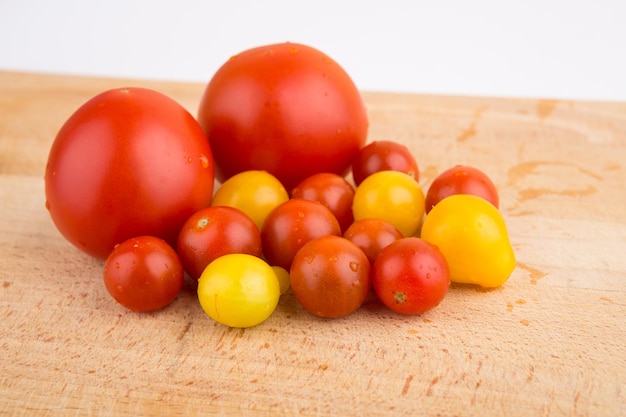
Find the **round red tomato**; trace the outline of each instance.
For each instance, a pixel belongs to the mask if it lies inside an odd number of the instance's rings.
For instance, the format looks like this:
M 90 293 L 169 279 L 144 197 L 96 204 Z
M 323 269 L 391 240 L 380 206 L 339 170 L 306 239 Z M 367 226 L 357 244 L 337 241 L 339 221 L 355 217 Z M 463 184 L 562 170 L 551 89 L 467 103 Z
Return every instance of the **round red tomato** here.
M 223 255 L 234 253 L 247 254 L 262 257 L 262 248 L 260 231 L 253 220 L 239 209 L 226 206 L 214 206 L 202 209 L 195 213 L 183 224 L 178 237 L 177 250 L 185 270 L 192 278 L 197 280 L 210 262 Z
M 427 213 L 440 201 L 446 197 L 456 194 L 469 194 L 478 196 L 485 199 L 498 208 L 499 204 L 499 195 L 496 187 L 490 178 L 482 171 L 474 167 L 459 165 L 448 169 L 437 176 L 428 189 L 425 201 L 425 211 Z
M 291 43 L 282 43 L 252 48 L 231 57 L 214 75 L 206 87 L 199 107 L 198 118 L 206 133 L 214 153 L 217 178 L 222 181 L 239 172 L 250 170 L 264 170 L 276 176 L 289 191 L 303 179 L 318 172 L 332 172 L 342 175 L 347 172 L 354 157 L 365 142 L 368 129 L 368 119 L 362 99 L 353 81 L 342 67 L 322 52 L 306 45 Z
M 186 219 L 197 210 L 210 205 L 214 181 L 212 153 L 201 127 L 181 105 L 161 93 L 141 88 L 117 88 L 96 96 L 80 107 L 62 126 L 51 147 L 45 173 L 46 206 L 58 230 L 74 245 L 89 254 L 102 259 L 106 258 L 116 244 L 134 236 L 151 235 L 162 238 L 174 246 L 180 228 Z
M 402 172 L 407 174 L 417 181 L 419 180 L 419 172 L 418 165 L 413 155 L 407 147 L 397 142 L 385 140 L 371 142 L 360 150 L 352 164 L 352 168 L 353 180 L 357 186 L 367 177 L 372 174 L 381 171 L 389 170 Z
M 165 307 L 175 299 L 183 286 L 184 276 L 183 268 L 176 252 L 166 242 L 161 239 L 150 236 L 138 236 L 117 244 L 105 261 L 104 272 L 104 282 L 108 291 L 117 302 L 129 309 L 135 311 L 153 311 Z
M 362 249 L 372 264 L 375 260 L 379 252 L 385 247 L 397 240 L 404 237 L 402 233 L 397 228 L 387 221 L 375 218 L 367 218 L 356 221 L 345 231 L 343 236 Z
M 373 265 L 372 272 L 372 281 L 374 290 L 378 297 L 387 307 L 396 312 L 407 315 L 420 314 L 437 306 L 444 299 L 450 285 L 450 271 L 446 260 L 437 247 L 417 237 L 410 237 L 397 240 L 381 250 Z
M 270 265 L 283 267 L 288 270 L 297 251 L 305 244 L 312 239 L 326 235 L 341 235 L 341 230 L 338 222 L 330 210 L 319 202 L 302 199 L 291 199 L 277 207 L 268 215 L 264 223 L 261 234 L 264 254 Z
M 294 198 L 303 198 L 309 200 L 318 201 L 330 209 L 338 220 L 342 231 L 346 230 L 350 226 L 354 220 L 352 209 L 352 205 L 355 192 L 354 188 L 344 177 L 331 173 L 318 173 L 306 178 L 293 189 L 291 195 Z
M 371 289 L 370 272 L 370 263 L 362 250 L 348 240 L 342 237 L 329 235 L 317 238 L 308 242 L 299 250 L 294 258 L 290 271 L 291 281 L 291 287 L 295 297 L 306 310 L 315 315 L 327 318 L 337 318 L 351 313 L 361 306 Z

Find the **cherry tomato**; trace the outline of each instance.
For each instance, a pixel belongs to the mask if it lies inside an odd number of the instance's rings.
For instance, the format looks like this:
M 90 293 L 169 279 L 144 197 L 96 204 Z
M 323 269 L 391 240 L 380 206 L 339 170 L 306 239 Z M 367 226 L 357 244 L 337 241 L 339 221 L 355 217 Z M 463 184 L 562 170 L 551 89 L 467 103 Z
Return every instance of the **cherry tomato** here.
M 369 261 L 361 249 L 345 238 L 331 235 L 327 235 L 312 240 L 305 244 L 296 254 L 290 270 L 291 280 L 291 287 L 295 297 L 306 310 L 315 315 L 326 318 L 336 318 L 352 313 L 364 302 L 371 288 Z
M 198 282 L 197 292 L 201 307 L 209 317 L 222 324 L 230 327 L 241 328 L 251 327 L 259 324 L 266 320 L 276 308 L 280 295 L 280 286 L 274 271 L 266 262 L 259 258 L 248 254 L 227 254 L 212 261 L 203 272 Z
M 104 283 L 109 293 L 118 303 L 131 310 L 141 312 L 153 311 L 163 308 L 172 302 L 180 292 L 184 279 L 184 271 L 177 254 L 164 240 L 150 236 L 139 236 L 127 240 L 115 246 L 105 262 L 104 269 Z
M 353 204 L 353 210 L 355 221 L 367 218 L 376 218 L 384 220 L 395 226 L 405 236 L 412 236 L 418 231 L 424 212 L 424 194 L 418 183 L 407 174 L 396 171 L 379 171 L 367 177 L 356 189 Z
M 139 88 L 119 88 L 99 94 L 81 106 L 62 126 L 51 147 L 45 173 L 46 206 L 56 227 L 72 244 L 89 254 L 102 259 L 106 258 L 116 244 L 134 236 L 151 235 L 162 238 L 174 245 L 180 228 L 186 219 L 197 210 L 210 205 L 214 182 L 212 153 L 202 130 L 193 117 L 179 104 L 158 92 Z
M 497 189 L 492 181 L 485 173 L 478 169 L 470 166 L 457 165 L 448 169 L 437 176 L 428 189 L 425 201 L 425 209 L 427 213 L 440 201 L 446 197 L 456 194 L 472 194 L 483 198 L 491 203 L 498 209 L 499 203 L 499 197 Z
M 341 230 L 338 222 L 330 210 L 319 202 L 302 199 L 292 199 L 276 207 L 267 217 L 261 233 L 264 255 L 270 264 L 283 267 L 288 270 L 297 251 L 306 243 L 314 238 L 326 235 L 341 235 Z
M 362 148 L 355 158 L 352 164 L 352 168 L 353 180 L 357 186 L 367 177 L 376 172 L 387 170 L 403 172 L 412 177 L 415 181 L 419 181 L 419 172 L 418 165 L 414 157 L 408 148 L 402 144 L 393 141 L 383 140 L 381 141 L 375 141 Z
M 437 247 L 417 237 L 410 237 L 397 240 L 381 250 L 373 265 L 372 274 L 372 281 L 374 290 L 378 297 L 387 307 L 396 312 L 407 315 L 421 314 L 439 305 L 447 293 L 450 283 L 450 271 L 446 260 Z
M 208 264 L 215 259 L 221 256 L 232 253 L 244 253 L 260 257 L 262 256 L 262 248 L 260 232 L 253 220 L 243 212 L 235 208 L 226 206 L 214 206 L 202 209 L 192 215 L 182 226 L 177 243 L 177 251 L 186 272 L 193 278 L 197 280 Z
M 285 294 L 289 291 L 290 287 L 290 276 L 289 271 L 282 267 L 278 266 L 272 266 L 272 270 L 273 269 L 279 282 L 280 290 L 281 295 Z
M 394 226 L 390 223 L 381 219 L 371 218 L 367 218 L 356 221 L 345 231 L 343 236 L 362 249 L 372 264 L 380 251 L 391 243 L 403 237 L 402 233 Z
M 237 208 L 249 216 L 255 223 L 260 231 L 268 214 L 276 207 L 289 199 L 289 195 L 284 187 L 277 178 L 265 171 L 246 171 L 235 175 L 228 179 L 216 190 L 212 204 L 214 206 L 229 206 Z
M 230 58 L 214 75 L 206 87 L 199 107 L 198 118 L 206 133 L 215 156 L 217 178 L 222 181 L 237 173 L 248 170 L 266 170 L 278 178 L 289 191 L 306 177 L 319 172 L 332 172 L 342 175 L 347 172 L 354 157 L 365 142 L 368 129 L 367 113 L 360 94 L 354 83 L 342 67 L 325 54 L 309 46 L 293 43 L 281 43 L 262 46 L 244 51 Z
M 318 201 L 330 209 L 337 219 L 343 232 L 354 220 L 352 209 L 352 204 L 355 192 L 354 188 L 344 177 L 331 173 L 319 173 L 306 178 L 293 189 L 291 194 L 292 198 L 302 198 L 310 200 Z
M 515 256 L 509 238 L 505 222 L 497 208 L 483 198 L 468 194 L 456 194 L 441 200 L 427 215 L 422 226 L 421 238 L 439 247 L 449 264 L 452 282 L 475 284 L 484 287 L 498 287 L 508 279 L 515 267 Z

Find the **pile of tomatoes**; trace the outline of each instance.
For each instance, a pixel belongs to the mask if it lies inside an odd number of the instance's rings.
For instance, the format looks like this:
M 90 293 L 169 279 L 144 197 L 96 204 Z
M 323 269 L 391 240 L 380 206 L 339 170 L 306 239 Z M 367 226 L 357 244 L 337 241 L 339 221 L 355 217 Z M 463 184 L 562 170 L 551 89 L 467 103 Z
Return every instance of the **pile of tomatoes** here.
M 434 180 L 425 195 L 419 183 L 418 163 L 405 145 L 384 139 L 367 143 L 368 117 L 358 90 L 346 72 L 326 54 L 305 45 L 286 43 L 253 48 L 232 57 L 217 71 L 205 89 L 196 118 L 170 98 L 158 92 L 140 88 L 120 88 L 101 93 L 80 107 L 62 126 L 52 146 L 45 172 L 46 207 L 59 231 L 79 249 L 104 261 L 104 284 L 114 299 L 133 311 L 155 311 L 168 305 L 180 293 L 186 276 L 197 285 L 199 304 L 212 319 L 231 327 L 249 327 L 261 323 L 273 313 L 281 295 L 289 291 L 308 312 L 324 318 L 342 317 L 358 309 L 372 291 L 383 304 L 400 314 L 419 314 L 440 305 L 452 281 L 491 287 L 501 285 L 513 271 L 515 260 L 501 214 L 495 185 L 481 170 L 465 166 L 452 167 Z

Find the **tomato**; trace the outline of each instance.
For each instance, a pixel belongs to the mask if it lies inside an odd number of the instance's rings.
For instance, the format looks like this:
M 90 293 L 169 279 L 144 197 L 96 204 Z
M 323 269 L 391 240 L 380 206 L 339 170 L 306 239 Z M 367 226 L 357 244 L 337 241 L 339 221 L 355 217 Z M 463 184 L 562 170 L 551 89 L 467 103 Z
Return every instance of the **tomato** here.
M 505 222 L 500 212 L 491 203 L 480 197 L 468 194 L 456 194 L 441 200 L 427 215 L 422 226 L 421 237 L 432 244 L 437 245 L 449 263 L 452 282 L 475 284 L 484 287 L 496 287 L 501 285 L 508 279 L 515 267 L 515 256 L 509 238 Z
M 428 189 L 425 202 L 425 209 L 427 213 L 440 201 L 446 197 L 456 194 L 469 194 L 476 195 L 485 199 L 498 208 L 499 204 L 499 195 L 496 187 L 490 178 L 482 171 L 476 168 L 469 166 L 457 165 L 439 174 L 434 180 Z
M 419 181 L 419 172 L 418 165 L 413 155 L 407 147 L 397 142 L 385 140 L 374 141 L 362 148 L 355 158 L 352 164 L 352 168 L 353 180 L 357 186 L 367 177 L 376 172 L 388 170 L 403 172 L 412 177 L 415 181 Z
M 65 238 L 84 252 L 102 259 L 107 257 L 115 245 L 131 237 L 142 235 L 154 235 L 174 244 L 180 227 L 192 213 L 211 204 L 214 180 L 212 152 L 201 128 L 192 116 L 175 101 L 155 91 L 138 88 L 119 88 L 99 94 L 80 107 L 61 127 L 51 147 L 45 173 L 46 206 L 55 225 Z
M 360 94 L 351 78 L 339 64 L 320 51 L 309 46 L 295 43 L 281 43 L 256 47 L 242 52 L 232 57 L 219 68 L 207 85 L 199 106 L 198 119 L 205 131 L 215 156 L 217 178 L 222 182 L 236 173 L 248 170 L 265 170 L 276 176 L 289 191 L 303 179 L 318 172 L 332 172 L 342 175 L 347 172 L 354 157 L 365 142 L 368 130 L 367 114 Z
M 306 310 L 315 315 L 326 318 L 337 318 L 351 313 L 360 307 L 366 298 L 371 288 L 369 261 L 361 249 L 345 238 L 331 235 L 327 235 L 311 240 L 300 249 L 295 256 L 290 270 L 291 280 L 291 287 L 295 297 Z
M 212 206 L 217 206 L 221 205 L 235 207 L 247 214 L 255 223 L 260 231 L 268 214 L 276 207 L 289 199 L 289 195 L 284 187 L 277 178 L 265 171 L 258 171 L 252 170 L 239 173 L 228 179 L 217 189 L 213 198 Z
M 447 293 L 450 283 L 450 271 L 446 260 L 437 247 L 417 237 L 409 237 L 397 240 L 381 250 L 372 268 L 372 280 L 374 291 L 378 297 L 387 307 L 396 312 L 407 315 L 421 314 L 439 305 Z
M 293 258 L 298 250 L 306 243 L 314 238 L 326 235 L 341 235 L 341 230 L 338 222 L 330 210 L 319 202 L 302 199 L 292 199 L 275 208 L 267 217 L 261 233 L 264 255 L 271 265 L 280 266 L 286 269 L 290 268 Z
M 208 264 L 218 257 L 231 253 L 244 253 L 260 257 L 262 256 L 262 248 L 260 232 L 253 220 L 243 212 L 235 208 L 226 206 L 215 206 L 202 209 L 192 215 L 183 225 L 180 231 L 176 248 L 186 272 L 193 278 L 197 280 Z
M 197 292 L 200 305 L 207 315 L 216 321 L 224 325 L 237 328 L 243 328 L 255 326 L 263 322 L 272 314 L 276 307 L 280 296 L 280 286 L 274 271 L 268 264 L 258 257 L 246 254 L 229 254 L 218 258 L 209 264 L 200 277 Z
M 405 236 L 412 236 L 418 231 L 424 212 L 424 194 L 418 183 L 407 174 L 396 171 L 379 171 L 367 177 L 356 189 L 353 204 L 353 210 L 355 221 L 367 218 L 376 218 L 384 220 L 395 226 Z
M 133 311 L 144 312 L 158 310 L 170 304 L 180 292 L 184 279 L 184 271 L 177 254 L 164 240 L 151 236 L 139 236 L 127 240 L 115 246 L 105 261 L 104 270 L 104 282 L 108 291 L 115 300 L 125 307 Z
M 290 287 L 290 276 L 289 271 L 282 267 L 278 266 L 272 266 L 272 270 L 273 269 L 279 282 L 280 290 L 281 295 L 285 294 L 289 291 Z
M 363 250 L 371 263 L 373 263 L 379 252 L 385 247 L 391 243 L 403 237 L 402 233 L 394 226 L 390 223 L 381 219 L 371 218 L 367 218 L 356 221 L 344 232 L 343 237 L 349 240 Z
M 352 209 L 352 204 L 355 192 L 354 188 L 344 177 L 331 173 L 318 173 L 306 178 L 302 181 L 292 190 L 291 198 L 302 198 L 310 200 L 318 201 L 330 209 L 337 219 L 343 232 L 354 220 Z

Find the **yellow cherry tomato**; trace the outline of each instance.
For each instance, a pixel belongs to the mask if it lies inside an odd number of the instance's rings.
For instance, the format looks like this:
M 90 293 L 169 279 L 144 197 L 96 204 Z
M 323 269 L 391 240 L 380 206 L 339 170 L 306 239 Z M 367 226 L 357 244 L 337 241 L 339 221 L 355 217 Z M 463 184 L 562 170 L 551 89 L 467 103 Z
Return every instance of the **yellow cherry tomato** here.
M 267 215 L 276 207 L 290 198 L 286 190 L 279 180 L 271 174 L 265 171 L 252 170 L 242 172 L 231 177 L 222 184 L 216 191 L 212 201 L 212 206 L 228 206 L 237 208 L 247 214 L 255 223 L 260 230 Z
M 256 256 L 245 254 L 229 254 L 220 257 L 211 262 L 204 270 L 198 281 L 198 298 L 202 308 L 209 317 L 224 325 L 237 328 L 244 328 L 254 326 L 263 322 L 272 314 L 276 307 L 280 296 L 280 285 L 274 270 L 264 261 Z
M 281 295 L 286 294 L 290 288 L 290 273 L 284 268 L 280 266 L 272 266 L 272 270 L 273 269 L 278 279 L 280 287 L 280 291 Z
M 405 173 L 397 171 L 380 171 L 366 177 L 356 189 L 353 202 L 353 212 L 355 220 L 370 218 L 375 218 L 387 221 L 397 228 L 405 237 L 412 236 L 417 232 L 422 220 L 425 208 L 425 198 L 421 187 L 412 177 Z
M 421 238 L 439 247 L 449 265 L 452 282 L 475 284 L 487 288 L 500 286 L 508 279 L 515 267 L 516 260 L 509 238 L 505 222 L 500 212 L 492 204 L 477 196 L 465 194 L 457 194 L 445 198 L 432 208 L 425 218 L 421 231 Z

